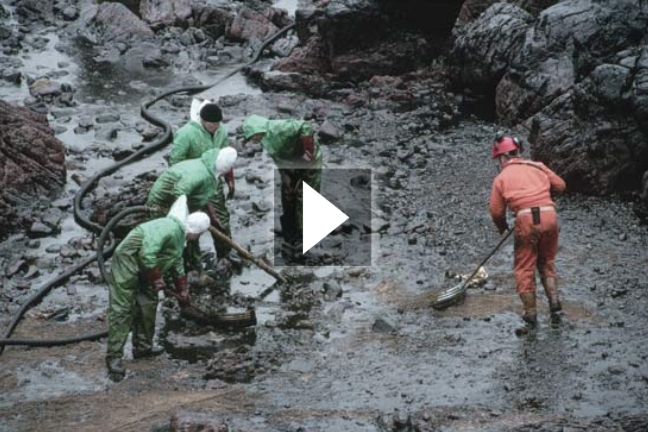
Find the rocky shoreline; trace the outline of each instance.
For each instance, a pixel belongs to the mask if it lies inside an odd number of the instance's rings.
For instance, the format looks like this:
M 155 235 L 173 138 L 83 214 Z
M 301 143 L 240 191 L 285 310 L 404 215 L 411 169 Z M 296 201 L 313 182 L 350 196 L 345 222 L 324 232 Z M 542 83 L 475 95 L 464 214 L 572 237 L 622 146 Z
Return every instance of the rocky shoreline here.
M 103 341 L 49 349 L 6 349 L 0 374 L 0 431 L 75 425 L 93 431 L 110 424 L 122 430 L 182 430 L 183 425 L 211 424 L 215 430 L 321 430 L 390 431 L 483 430 L 506 431 L 602 430 L 637 431 L 648 426 L 646 262 L 645 196 L 647 175 L 644 83 L 646 49 L 645 6 L 628 1 L 545 0 L 440 2 L 371 0 L 299 1 L 295 16 L 264 1 L 162 1 L 94 2 L 16 0 L 0 2 L 1 85 L 0 119 L 0 155 L 33 154 L 34 158 L 14 158 L 21 171 L 4 169 L 0 213 L 3 241 L 0 245 L 0 324 L 3 328 L 25 299 L 55 274 L 94 253 L 94 238 L 75 224 L 70 215 L 74 194 L 89 176 L 150 143 L 160 131 L 138 117 L 139 103 L 169 88 L 207 83 L 246 62 L 267 35 L 295 20 L 296 31 L 274 43 L 262 60 L 244 71 L 249 81 L 263 90 L 227 83 L 203 95 L 219 99 L 233 144 L 243 153 L 236 170 L 237 195 L 230 205 L 235 239 L 258 255 L 272 256 L 271 215 L 272 164 L 258 147 L 242 145 L 238 128 L 248 113 L 312 120 L 322 141 L 327 167 L 373 166 L 376 190 L 373 226 L 368 228 L 377 245 L 372 268 L 299 269 L 298 283 L 255 300 L 271 283 L 249 269 L 216 292 L 208 276 L 196 281 L 196 299 L 234 307 L 256 306 L 260 324 L 251 332 L 227 333 L 182 322 L 172 299 L 162 302 L 160 338 L 170 355 L 147 364 L 133 363 L 133 373 L 120 386 L 107 382 L 102 365 Z M 469 271 L 497 240 L 485 208 L 494 169 L 490 162 L 490 139 L 502 128 L 510 128 L 529 141 L 526 154 L 541 159 L 566 178 L 572 194 L 559 200 L 562 228 L 559 258 L 569 324 L 557 332 L 543 325 L 536 339 L 518 340 L 512 333 L 519 320 L 511 273 L 511 246 L 506 247 L 489 263 L 490 282 L 470 292 L 465 305 L 438 313 L 428 307 L 434 289 L 448 285 L 445 273 Z M 104 326 L 107 291 L 93 264 L 31 311 L 16 333 L 21 337 L 54 337 Z M 154 178 L 166 165 L 165 150 L 103 179 L 83 207 L 101 224 L 126 205 L 139 204 Z M 187 120 L 191 97 L 175 95 L 153 109 L 175 128 Z M 202 396 L 219 403 L 202 403 Z

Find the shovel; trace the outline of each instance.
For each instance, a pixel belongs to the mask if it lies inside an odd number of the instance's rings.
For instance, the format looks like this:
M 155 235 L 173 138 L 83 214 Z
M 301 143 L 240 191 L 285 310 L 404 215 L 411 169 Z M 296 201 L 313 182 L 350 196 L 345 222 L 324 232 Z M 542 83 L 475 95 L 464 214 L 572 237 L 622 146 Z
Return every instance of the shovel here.
M 279 273 L 266 263 L 255 257 L 250 253 L 232 240 L 222 232 L 212 226 L 207 229 L 220 240 L 226 243 L 231 247 L 243 258 L 251 262 L 263 270 L 277 280 L 283 283 L 286 283 L 286 279 Z
M 476 268 L 472 274 L 464 281 L 449 289 L 440 294 L 432 304 L 432 308 L 439 310 L 444 309 L 454 304 L 465 295 L 466 290 L 469 283 L 475 276 L 481 268 L 487 262 L 512 234 L 513 230 L 509 229 L 496 246 Z

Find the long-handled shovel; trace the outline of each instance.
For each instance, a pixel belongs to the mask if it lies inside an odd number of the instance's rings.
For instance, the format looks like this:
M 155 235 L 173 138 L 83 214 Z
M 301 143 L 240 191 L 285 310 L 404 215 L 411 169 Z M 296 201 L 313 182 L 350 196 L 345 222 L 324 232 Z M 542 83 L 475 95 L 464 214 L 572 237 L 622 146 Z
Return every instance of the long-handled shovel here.
M 513 232 L 513 230 L 509 229 L 496 246 L 476 268 L 472 274 L 464 281 L 449 289 L 440 294 L 432 304 L 432 308 L 439 310 L 450 306 L 457 302 L 464 294 L 470 281 L 473 279 L 480 269 L 495 253 L 500 248 Z
M 255 257 L 246 250 L 236 243 L 232 241 L 229 237 L 214 227 L 210 225 L 209 231 L 220 240 L 226 243 L 230 246 L 243 258 L 248 260 L 282 283 L 286 283 L 286 279 L 280 274 L 266 263 Z

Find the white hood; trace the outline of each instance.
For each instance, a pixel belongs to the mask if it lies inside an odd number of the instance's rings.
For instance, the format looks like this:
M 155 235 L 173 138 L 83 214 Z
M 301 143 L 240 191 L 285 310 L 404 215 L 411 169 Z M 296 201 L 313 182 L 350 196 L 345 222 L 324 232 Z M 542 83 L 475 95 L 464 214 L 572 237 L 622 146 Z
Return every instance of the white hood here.
M 194 98 L 191 105 L 190 112 L 190 119 L 195 122 L 201 125 L 200 111 L 204 105 L 209 104 L 214 102 L 208 100 L 202 100 Z
M 178 219 L 181 223 L 183 227 L 185 227 L 189 213 L 188 210 L 187 199 L 186 195 L 181 195 L 173 204 L 168 212 L 167 216 L 172 216 Z

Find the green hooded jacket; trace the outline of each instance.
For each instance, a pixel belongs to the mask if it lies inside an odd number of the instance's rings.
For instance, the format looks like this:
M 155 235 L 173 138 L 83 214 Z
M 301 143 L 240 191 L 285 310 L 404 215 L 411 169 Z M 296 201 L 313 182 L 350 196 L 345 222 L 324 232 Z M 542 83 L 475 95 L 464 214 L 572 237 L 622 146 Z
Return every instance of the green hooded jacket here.
M 303 151 L 300 139 L 305 136 L 313 136 L 314 132 L 309 122 L 302 120 L 272 120 L 256 115 L 251 115 L 244 121 L 243 128 L 244 135 L 247 140 L 254 135 L 260 133 L 265 133 L 261 142 L 264 148 L 273 159 L 278 166 L 285 166 L 289 167 L 295 165 L 304 167 L 313 168 L 321 166 L 322 155 L 319 143 L 315 139 L 315 159 L 313 163 L 309 164 L 302 161 Z
M 180 162 L 172 166 L 159 176 L 149 193 L 146 205 L 150 207 L 155 207 L 165 210 L 169 209 L 175 200 L 182 195 L 187 195 L 187 204 L 190 212 L 203 210 L 214 195 L 221 182 L 220 178 L 216 178 L 214 172 L 214 164 L 218 156 L 220 149 L 207 150 L 199 159 L 191 159 Z
M 228 140 L 228 132 L 226 126 L 221 123 L 220 127 L 213 136 L 198 122 L 191 120 L 177 131 L 174 135 L 174 139 L 171 152 L 169 158 L 169 164 L 174 165 L 185 160 L 199 158 L 205 151 L 213 149 L 220 149 L 229 145 Z
M 145 222 L 135 227 L 118 246 L 113 256 L 111 272 L 115 283 L 119 284 L 126 283 L 138 275 L 141 270 L 159 266 L 164 275 L 172 271 L 177 277 L 185 274 L 184 264 L 182 259 L 185 242 L 185 229 L 182 223 L 174 217 L 164 217 Z

